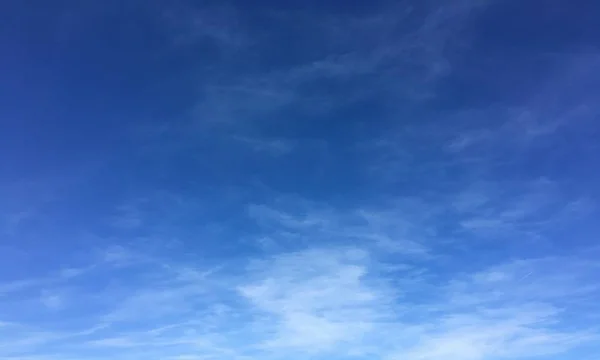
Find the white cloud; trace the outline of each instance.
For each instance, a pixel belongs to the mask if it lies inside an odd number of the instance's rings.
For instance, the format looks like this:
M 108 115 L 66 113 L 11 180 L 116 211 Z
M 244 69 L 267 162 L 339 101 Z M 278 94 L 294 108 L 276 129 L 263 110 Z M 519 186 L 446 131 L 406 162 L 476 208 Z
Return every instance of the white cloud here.
M 383 208 L 368 208 L 346 209 L 342 210 L 329 206 L 291 199 L 282 198 L 269 205 L 249 205 L 248 212 L 250 217 L 266 228 L 270 229 L 268 240 L 271 245 L 275 244 L 286 247 L 303 244 L 307 241 L 320 241 L 342 245 L 349 242 L 370 248 L 378 248 L 383 251 L 407 255 L 422 256 L 427 253 L 428 241 L 432 234 L 426 229 L 421 226 L 431 214 L 424 210 L 422 204 L 409 198 L 404 199 Z M 259 241 L 265 241 L 265 237 L 260 237 Z
M 161 14 L 174 45 L 180 47 L 191 47 L 204 44 L 207 40 L 217 45 L 218 49 L 225 54 L 234 54 L 253 42 L 247 35 L 248 30 L 243 27 L 240 21 L 240 17 L 235 8 L 224 5 L 210 7 L 206 6 L 200 7 L 190 6 L 182 4 L 169 4 L 170 6 L 164 8 Z
M 289 145 L 264 134 L 264 124 L 279 123 L 283 110 L 296 114 L 308 114 L 303 118 L 317 118 L 362 100 L 377 97 L 390 100 L 394 103 L 425 100 L 434 97 L 436 84 L 450 72 L 451 66 L 447 58 L 461 49 L 456 39 L 464 25 L 477 10 L 485 7 L 490 1 L 473 1 L 454 0 L 430 4 L 430 11 L 416 11 L 406 4 L 384 7 L 377 12 L 363 15 L 306 13 L 297 11 L 269 13 L 267 17 L 271 26 L 279 26 L 273 31 L 290 32 L 291 37 L 303 34 L 318 34 L 313 40 L 317 49 L 329 49 L 313 55 L 309 53 L 295 56 L 289 63 L 278 64 L 265 71 L 258 71 L 253 67 L 240 71 L 239 59 L 246 57 L 255 61 L 267 63 L 272 56 L 270 48 L 272 40 L 261 31 L 255 32 L 243 25 L 245 17 L 234 9 L 225 7 L 213 9 L 175 11 L 169 16 L 184 38 L 191 40 L 191 44 L 203 44 L 206 38 L 214 40 L 225 53 L 230 52 L 235 56 L 220 56 L 217 64 L 202 64 L 199 73 L 206 71 L 197 95 L 198 101 L 190 111 L 192 120 L 188 123 L 182 121 L 161 129 L 150 141 L 150 147 L 157 147 L 170 154 L 205 144 L 218 136 L 229 138 L 233 134 L 242 139 L 250 137 L 253 141 L 241 141 L 251 148 L 276 152 L 289 152 Z M 323 82 L 335 85 L 336 91 L 330 91 L 328 86 L 317 86 Z M 361 79 L 361 86 L 353 85 L 356 79 Z
M 255 264 L 258 269 L 256 277 L 252 282 L 239 288 L 240 292 L 265 315 L 258 314 L 255 326 L 273 335 L 263 341 L 262 346 L 268 348 L 293 348 L 303 352 L 316 353 L 335 349 L 339 351 L 341 346 L 347 346 L 350 352 L 351 344 L 368 332 L 373 330 L 374 322 L 380 320 L 383 315 L 378 309 L 388 301 L 380 291 L 367 280 L 368 255 L 358 249 L 350 249 L 312 250 L 283 255 Z
M 48 292 L 44 292 L 42 295 L 40 300 L 43 305 L 52 310 L 58 310 L 63 307 L 65 300 L 64 302 L 64 297 L 56 293 Z
M 592 254 L 578 253 L 535 259 L 496 260 L 465 257 L 454 249 L 473 245 L 483 236 L 475 230 L 472 238 L 445 239 L 435 226 L 447 216 L 462 225 L 484 218 L 500 221 L 487 226 L 497 231 L 553 214 L 569 202 L 555 183 L 543 179 L 507 187 L 485 181 L 444 197 L 419 198 L 415 196 L 387 201 L 387 205 L 338 208 L 292 197 L 274 197 L 273 203 L 249 205 L 248 216 L 257 223 L 257 237 L 268 237 L 273 243 L 268 251 L 233 259 L 216 267 L 213 262 L 193 263 L 160 251 L 169 247 L 144 246 L 145 250 L 116 246 L 95 252 L 86 263 L 80 260 L 77 266 L 63 264 L 46 278 L 5 284 L 4 309 L 11 309 L 17 302 L 27 305 L 30 294 L 36 294 L 35 302 L 60 311 L 48 312 L 48 316 L 61 315 L 34 329 L 17 312 L 0 312 L 1 321 L 17 320 L 17 324 L 0 327 L 10 337 L 0 356 L 33 356 L 49 345 L 64 354 L 103 352 L 166 358 L 189 354 L 211 358 L 280 358 L 288 353 L 298 357 L 336 355 L 416 360 L 461 359 L 477 360 L 526 358 L 530 356 L 550 356 L 593 343 L 600 331 L 584 318 L 600 318 L 600 309 L 592 302 L 600 293 L 593 279 L 599 267 Z
M 557 233 L 570 221 L 594 208 L 576 190 L 543 178 L 509 180 L 489 179 L 488 165 L 507 153 L 517 154 L 569 127 L 567 119 L 590 117 L 586 107 L 571 106 L 556 113 L 544 109 L 555 85 L 525 108 L 468 110 L 448 117 L 451 127 L 414 126 L 385 140 L 377 167 L 393 175 L 397 185 L 405 176 L 417 183 L 418 192 L 407 186 L 372 187 L 383 195 L 369 203 L 337 205 L 277 196 L 269 203 L 241 204 L 246 216 L 216 225 L 233 229 L 226 237 L 215 238 L 192 231 L 187 247 L 173 253 L 169 235 L 192 223 L 208 222 L 197 209 L 218 213 L 216 204 L 192 193 L 178 196 L 157 196 L 123 205 L 111 225 L 117 229 L 116 244 L 72 265 L 64 258 L 46 277 L 19 279 L 0 284 L 0 358 L 26 360 L 118 358 L 122 359 L 295 359 L 330 357 L 381 358 L 391 360 L 481 360 L 547 358 L 573 353 L 582 345 L 593 346 L 600 336 L 597 275 L 600 265 L 586 246 L 585 253 L 561 239 L 560 246 L 542 241 L 547 233 Z M 196 110 L 201 122 L 227 123 L 227 136 L 259 153 L 290 154 L 302 145 L 276 136 L 264 136 L 250 123 L 261 122 L 283 109 L 307 106 L 313 114 L 322 114 L 377 90 L 394 100 L 432 97 L 435 83 L 450 71 L 445 52 L 452 51 L 452 38 L 481 2 L 453 1 L 418 19 L 419 25 L 400 37 L 397 29 L 411 13 L 390 11 L 370 18 L 338 18 L 324 26 L 336 29 L 322 35 L 337 52 L 264 73 L 250 72 L 207 81 Z M 241 51 L 248 38 L 228 25 L 232 19 L 227 11 L 219 19 L 191 13 L 184 25 L 194 41 L 208 38 L 233 51 Z M 368 78 L 366 85 L 338 96 L 313 91 L 311 85 L 320 81 L 345 81 L 356 76 Z M 199 144 L 196 124 L 175 129 L 176 152 Z M 554 248 L 556 255 L 539 258 L 521 253 L 507 255 L 502 251 L 534 237 L 538 242 L 527 250 L 539 255 L 538 247 Z M 140 229 L 153 234 L 157 244 L 151 239 L 133 239 L 126 234 Z M 28 220 L 29 213 L 13 212 L 16 227 Z
M 264 153 L 271 154 L 276 156 L 280 156 L 285 155 L 289 153 L 294 150 L 297 145 L 295 141 L 286 139 L 278 138 L 256 138 L 248 136 L 238 136 L 240 135 L 234 137 L 234 139 L 245 145 L 249 147 L 254 151 L 258 153 Z
M 388 359 L 429 360 L 454 359 L 483 360 L 499 358 L 514 359 L 550 355 L 565 352 L 596 340 L 600 331 L 584 319 L 600 315 L 600 310 L 592 301 L 600 292 L 594 277 L 600 267 L 592 254 L 516 260 L 491 266 L 474 266 L 469 272 L 460 267 L 435 272 L 429 267 L 440 266 L 438 258 L 425 257 L 405 264 L 399 259 L 392 268 L 375 247 L 323 245 L 296 251 L 257 256 L 245 263 L 238 262 L 218 268 L 197 268 L 181 262 L 142 255 L 148 262 L 119 264 L 109 262 L 99 263 L 93 272 L 85 272 L 76 277 L 60 277 L 59 286 L 70 285 L 69 305 L 76 304 L 86 313 L 85 319 L 80 319 L 63 307 L 59 318 L 35 329 L 26 324 L 4 322 L 0 329 L 6 341 L 0 348 L 1 356 L 33 356 L 43 353 L 43 347 L 51 346 L 66 358 L 78 353 L 91 360 L 97 351 L 125 356 L 176 357 L 184 354 L 210 358 L 260 358 L 276 359 L 287 354 L 300 358 L 307 356 L 375 356 Z M 118 280 L 101 291 L 81 287 L 99 274 Z M 44 283 L 49 298 L 59 292 Z
M 569 328 L 567 324 L 571 319 L 573 308 L 564 307 L 566 301 L 585 300 L 587 291 L 597 292 L 598 288 L 589 288 L 590 279 L 585 279 L 593 270 L 593 266 L 575 270 L 576 259 L 558 258 L 526 260 L 506 264 L 468 276 L 464 279 L 456 278 L 446 288 L 446 300 L 437 304 L 439 315 L 429 318 L 416 344 L 405 349 L 391 358 L 432 360 L 443 359 L 470 359 L 475 360 L 495 358 L 513 359 L 560 353 L 598 338 L 597 328 Z M 569 267 L 556 270 L 558 264 Z
M 564 66 L 559 68 L 534 91 L 524 105 L 503 107 L 493 106 L 474 109 L 463 109 L 452 117 L 453 127 L 448 127 L 446 149 L 462 157 L 469 156 L 491 160 L 510 159 L 510 155 L 522 157 L 529 151 L 543 146 L 558 145 L 562 143 L 564 135 L 577 136 L 581 135 L 581 131 L 596 131 L 591 124 L 598 111 L 594 101 L 590 99 L 590 84 L 599 82 L 596 75 L 600 62 L 597 55 L 584 55 L 567 53 L 562 55 Z

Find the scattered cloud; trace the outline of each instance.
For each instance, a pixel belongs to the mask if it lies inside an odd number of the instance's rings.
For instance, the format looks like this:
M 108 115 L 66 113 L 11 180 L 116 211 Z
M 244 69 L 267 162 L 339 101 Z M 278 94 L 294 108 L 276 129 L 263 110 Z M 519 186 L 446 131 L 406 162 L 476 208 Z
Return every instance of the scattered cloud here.
M 591 120 L 599 113 L 590 97 L 566 97 L 571 81 L 582 88 L 598 67 L 597 59 L 576 62 L 583 70 L 569 69 L 542 86 L 538 94 L 518 104 L 444 110 L 435 102 L 437 86 L 452 73 L 454 62 L 460 55 L 462 30 L 490 1 L 431 1 L 432 10 L 398 5 L 365 15 L 322 15 L 303 12 L 267 13 L 265 25 L 293 21 L 292 32 L 318 33 L 312 52 L 299 52 L 291 61 L 279 61 L 262 30 L 252 31 L 243 12 L 227 7 L 197 10 L 185 6 L 161 13 L 177 50 L 210 47 L 215 59 L 202 59 L 195 103 L 187 119 L 144 128 L 150 142 L 178 158 L 168 160 L 158 180 L 143 169 L 138 189 L 128 191 L 126 200 L 89 226 L 94 246 L 58 259 L 46 255 L 44 244 L 79 244 L 79 232 L 62 241 L 62 229 L 43 234 L 33 246 L 28 238 L 19 239 L 45 256 L 28 276 L 9 273 L 0 280 L 0 357 L 14 360 L 95 359 L 228 359 L 379 358 L 389 360 L 497 360 L 569 357 L 583 347 L 599 350 L 600 295 L 598 252 L 582 239 L 597 233 L 576 223 L 595 214 L 595 193 L 562 179 L 550 166 L 537 168 L 564 133 L 576 139 L 584 132 L 577 125 Z M 247 151 L 280 165 L 311 144 L 324 141 L 317 136 L 287 137 L 277 124 L 298 116 L 310 124 L 294 122 L 299 128 L 318 126 L 323 134 L 329 131 L 322 116 L 370 100 L 383 102 L 393 123 L 382 130 L 338 141 L 347 145 L 343 151 L 328 145 L 345 163 L 341 166 L 362 172 L 351 191 L 343 198 L 322 199 L 299 186 L 296 194 L 283 196 L 266 184 L 260 195 L 249 182 L 255 173 L 231 171 L 226 178 L 238 177 L 246 186 L 242 195 L 195 179 L 211 176 L 204 168 L 190 175 L 188 159 L 200 153 L 212 164 L 222 160 L 213 158 L 212 146 Z M 24 190 L 12 196 L 13 188 L 0 188 L 0 197 L 17 200 L 0 207 L 1 229 L 13 239 L 33 219 L 50 216 L 41 210 L 50 200 Z M 426 104 L 436 111 L 413 112 L 416 104 Z M 405 114 L 397 111 L 400 104 L 411 103 Z M 152 164 L 158 163 L 156 152 L 147 152 Z M 412 120 L 404 122 L 395 119 L 401 115 Z
M 258 355 L 275 359 L 286 354 L 293 356 L 340 354 L 347 356 L 377 356 L 389 359 L 478 359 L 500 358 L 513 359 L 556 354 L 596 341 L 600 333 L 592 326 L 571 326 L 580 314 L 577 307 L 587 308 L 591 317 L 598 309 L 593 300 L 600 290 L 595 284 L 594 277 L 600 267 L 593 257 L 575 257 L 559 256 L 551 258 L 522 259 L 467 271 L 459 267 L 443 275 L 430 269 L 436 260 L 423 258 L 424 263 L 405 262 L 406 267 L 389 267 L 379 254 L 368 247 L 352 245 L 324 245 L 302 250 L 259 256 L 234 266 L 215 269 L 192 267 L 184 262 L 159 260 L 137 265 L 130 264 L 124 269 L 109 262 L 99 265 L 105 274 L 121 274 L 102 290 L 87 290 L 82 286 L 93 273 L 87 273 L 80 279 L 69 278 L 61 285 L 70 284 L 71 302 L 86 312 L 86 322 L 82 323 L 67 313 L 33 333 L 26 324 L 3 323 L 0 332 L 10 333 L 10 344 L 0 347 L 2 356 L 19 356 L 44 359 L 42 349 L 50 346 L 68 358 L 69 354 L 100 351 L 121 356 L 141 356 L 148 350 L 171 357 L 187 354 L 209 357 L 232 356 L 236 358 Z M 63 303 L 55 294 L 59 288 L 46 291 L 43 302 L 51 310 L 57 310 Z M 75 345 L 69 339 L 73 337 L 80 339 Z
M 340 250 L 312 250 L 278 256 L 272 259 L 254 264 L 258 270 L 252 271 L 258 279 L 239 288 L 240 293 L 259 309 L 265 315 L 258 314 L 254 327 L 272 335 L 258 346 L 268 349 L 296 349 L 302 352 L 317 353 L 336 349 L 343 344 L 350 346 L 361 338 L 375 326 L 375 322 L 385 315 L 378 313 L 386 301 L 375 287 L 369 286 L 366 280 L 368 255 L 361 250 L 349 248 Z
M 582 320 L 580 309 L 586 309 L 586 316 L 600 316 L 600 310 L 593 300 L 600 292 L 594 280 L 600 265 L 591 252 L 540 258 L 526 258 L 449 267 L 444 262 L 444 248 L 430 244 L 435 235 L 424 241 L 427 252 L 410 253 L 382 251 L 379 244 L 371 242 L 366 233 L 402 244 L 405 239 L 389 237 L 389 225 L 407 215 L 400 210 L 349 214 L 324 207 L 302 217 L 254 205 L 251 212 L 263 235 L 282 243 L 281 228 L 312 238 L 311 242 L 293 246 L 281 244 L 275 249 L 216 267 L 194 263 L 159 253 L 146 253 L 120 246 L 108 249 L 71 277 L 59 271 L 51 281 L 28 284 L 31 290 L 40 289 L 49 316 L 66 305 L 62 289 L 69 288 L 69 312 L 63 311 L 60 316 L 32 331 L 33 324 L 11 317 L 19 323 L 3 322 L 0 332 L 11 333 L 10 345 L 0 346 L 0 355 L 44 359 L 44 348 L 55 348 L 57 356 L 101 352 L 119 357 L 160 356 L 164 358 L 193 355 L 208 358 L 270 358 L 316 356 L 382 357 L 388 359 L 513 359 L 554 355 L 594 343 L 600 334 L 600 330 Z M 464 212 L 485 205 L 485 200 L 463 200 L 460 207 Z M 15 294 L 7 293 L 4 299 L 3 319 L 8 319 Z M 26 302 L 27 294 L 19 294 L 19 302 Z M 81 311 L 86 315 L 83 319 L 74 314 Z M 336 242 L 333 234 L 345 240 Z
M 295 141 L 286 139 L 278 138 L 269 139 L 267 138 L 255 138 L 247 136 L 236 136 L 233 138 L 239 142 L 239 143 L 248 147 L 254 151 L 258 153 L 263 153 L 270 154 L 276 156 L 282 156 L 292 152 L 297 145 Z
M 264 34 L 267 30 L 257 31 L 244 25 L 248 19 L 242 13 L 230 8 L 216 9 L 187 10 L 171 12 L 171 22 L 179 25 L 181 36 L 200 43 L 198 36 L 211 38 L 236 55 L 217 59 L 218 64 L 203 64 L 197 73 L 205 74 L 197 88 L 197 101 L 189 113 L 188 122 L 173 122 L 147 140 L 176 152 L 197 146 L 207 133 L 236 138 L 255 150 L 282 152 L 290 152 L 290 146 L 265 131 L 293 114 L 317 121 L 327 114 L 350 107 L 355 103 L 375 99 L 395 103 L 406 103 L 434 98 L 436 84 L 451 72 L 451 60 L 454 53 L 460 53 L 459 38 L 463 28 L 480 9 L 485 8 L 489 1 L 454 1 L 447 2 L 435 2 L 420 10 L 404 4 L 383 8 L 376 12 L 362 15 L 307 13 L 303 11 L 265 11 L 265 24 L 275 27 L 273 32 L 294 38 L 304 34 L 316 34 L 311 46 L 319 51 L 297 54 L 292 60 L 281 64 L 272 53 L 272 38 Z M 240 59 L 245 59 L 248 64 L 240 65 Z M 146 130 L 142 129 L 143 137 L 148 135 Z
M 247 31 L 242 25 L 239 13 L 234 7 L 224 5 L 209 7 L 197 7 L 180 4 L 171 4 L 166 8 L 158 9 L 165 24 L 170 32 L 170 36 L 174 44 L 179 47 L 186 47 L 202 45 L 205 41 L 210 41 L 215 45 L 225 54 L 235 53 L 251 44 L 252 39 L 248 38 Z
M 40 300 L 43 305 L 52 310 L 58 310 L 62 307 L 64 306 L 64 297 L 56 293 L 47 292 L 43 292 Z
M 410 198 L 404 203 L 382 209 L 357 208 L 340 210 L 330 206 L 324 206 L 300 201 L 292 207 L 287 204 L 288 200 L 270 205 L 249 205 L 248 210 L 249 216 L 263 226 L 272 230 L 268 235 L 270 242 L 285 247 L 303 246 L 309 242 L 320 241 L 328 243 L 344 244 L 349 241 L 363 246 L 375 248 L 388 252 L 407 255 L 423 255 L 427 253 L 428 244 L 427 240 L 432 236 L 426 229 L 419 229 L 422 219 L 432 214 L 415 212 L 424 210 L 418 205 L 411 203 Z M 262 233 L 259 238 L 265 239 Z

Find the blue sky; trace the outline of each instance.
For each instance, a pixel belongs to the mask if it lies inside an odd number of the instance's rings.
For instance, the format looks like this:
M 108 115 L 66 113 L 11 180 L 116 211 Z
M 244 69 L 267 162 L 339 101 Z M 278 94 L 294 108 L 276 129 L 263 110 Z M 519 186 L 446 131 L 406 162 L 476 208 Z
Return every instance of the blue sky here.
M 600 277 L 599 216 L 600 92 L 600 6 L 590 1 L 457 0 L 348 2 L 344 1 L 59 1 L 5 1 L 0 4 L 0 297 L 0 358 L 14 360 L 384 359 L 401 360 L 599 359 L 600 353 Z

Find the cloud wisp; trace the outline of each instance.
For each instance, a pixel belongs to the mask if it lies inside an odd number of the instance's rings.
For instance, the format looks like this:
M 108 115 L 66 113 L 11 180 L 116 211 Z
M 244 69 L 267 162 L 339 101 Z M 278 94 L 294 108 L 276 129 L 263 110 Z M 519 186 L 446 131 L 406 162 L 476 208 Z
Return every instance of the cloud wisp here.
M 600 311 L 593 300 L 600 292 L 594 280 L 600 266 L 591 252 L 559 256 L 475 262 L 470 266 L 449 266 L 435 233 L 411 240 L 420 246 L 418 251 L 388 251 L 390 245 L 406 250 L 406 232 L 390 225 L 405 218 L 407 213 L 401 208 L 380 210 L 344 212 L 302 201 L 303 216 L 265 205 L 252 205 L 249 215 L 261 230 L 260 234 L 279 246 L 263 247 L 262 253 L 217 266 L 159 253 L 114 247 L 97 255 L 96 260 L 78 269 L 63 270 L 36 281 L 24 279 L 3 285 L 2 315 L 0 354 L 5 357 L 37 359 L 74 358 L 96 359 L 95 354 L 123 359 L 142 357 L 178 359 L 213 358 L 271 358 L 316 356 L 367 357 L 375 356 L 388 359 L 433 360 L 450 358 L 480 360 L 552 356 L 593 344 L 598 338 L 600 329 L 584 322 L 585 317 L 600 316 Z M 482 202 L 464 200 L 459 208 L 464 210 Z M 290 245 L 291 239 L 313 239 Z M 372 239 L 386 239 L 386 246 Z M 427 226 L 426 217 L 418 226 Z M 36 322 L 26 314 L 39 317 Z
M 19 186 L 0 186 L 0 333 L 0 358 L 15 360 L 165 359 L 170 360 L 279 359 L 496 360 L 580 358 L 580 352 L 600 354 L 599 256 L 596 244 L 597 160 L 583 150 L 596 147 L 597 127 L 590 125 L 600 112 L 588 90 L 597 86 L 598 57 L 567 54 L 569 64 L 525 99 L 481 102 L 485 88 L 468 102 L 457 68 L 464 54 L 476 54 L 469 46 L 473 21 L 498 1 L 438 0 L 377 8 L 367 13 L 292 10 L 244 11 L 235 7 L 197 8 L 156 4 L 148 12 L 159 11 L 161 41 L 173 40 L 156 62 L 187 64 L 193 89 L 181 109 L 177 92 L 163 108 L 179 107 L 162 122 L 133 122 L 120 134 L 129 139 L 131 127 L 142 140 L 112 152 L 113 143 L 105 143 L 106 167 L 93 179 Z
M 26 316 L 2 314 L 3 318 L 12 317 L 12 322 L 3 322 L 0 327 L 3 337 L 0 353 L 7 358 L 54 359 L 49 353 L 55 353 L 57 357 L 95 359 L 93 353 L 123 359 L 144 356 L 175 359 L 179 356 L 248 358 L 252 357 L 271 358 L 315 356 L 377 356 L 390 359 L 515 359 L 557 354 L 597 341 L 599 328 L 574 326 L 575 319 L 582 319 L 579 309 L 585 309 L 588 317 L 600 315 L 593 299 L 600 291 L 593 279 L 600 266 L 591 256 L 522 259 L 470 271 L 456 271 L 442 275 L 429 270 L 434 260 L 427 260 L 424 264 L 404 263 L 404 267 L 390 267 L 366 247 L 344 246 L 324 246 L 298 251 L 261 256 L 230 268 L 208 269 L 194 268 L 182 262 L 148 261 L 124 264 L 104 263 L 96 271 L 111 272 L 106 287 L 99 289 L 85 288 L 97 274 L 88 272 L 76 281 L 72 279 L 58 281 L 53 287 L 71 289 L 59 305 L 43 292 L 48 308 L 35 311 L 47 321 L 28 323 Z M 3 308 L 27 310 L 27 297 L 19 296 L 19 306 L 10 295 L 2 299 Z M 40 287 L 33 287 L 30 292 L 33 297 Z

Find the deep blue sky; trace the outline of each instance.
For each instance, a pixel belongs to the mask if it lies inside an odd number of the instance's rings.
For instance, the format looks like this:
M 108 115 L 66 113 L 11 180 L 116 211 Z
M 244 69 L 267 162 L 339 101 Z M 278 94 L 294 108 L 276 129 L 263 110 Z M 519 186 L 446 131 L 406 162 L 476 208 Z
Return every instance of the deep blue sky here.
M 597 359 L 599 300 L 598 227 L 600 110 L 600 5 L 590 1 L 453 0 L 348 2 L 344 1 L 8 1 L 0 5 L 0 357 L 13 360 L 124 359 L 400 359 L 412 360 Z

